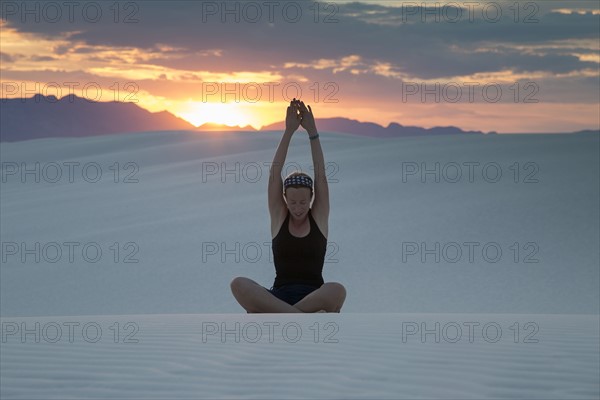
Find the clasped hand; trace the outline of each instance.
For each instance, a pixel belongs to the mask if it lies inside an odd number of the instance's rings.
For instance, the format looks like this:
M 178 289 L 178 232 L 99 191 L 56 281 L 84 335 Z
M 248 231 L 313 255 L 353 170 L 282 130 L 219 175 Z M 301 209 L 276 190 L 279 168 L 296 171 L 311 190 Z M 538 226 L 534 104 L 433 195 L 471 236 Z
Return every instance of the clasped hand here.
M 294 98 L 291 102 L 287 109 L 286 124 L 286 130 L 293 132 L 297 130 L 300 125 L 305 129 L 310 136 L 317 133 L 314 117 L 310 105 L 308 107 L 301 101 Z

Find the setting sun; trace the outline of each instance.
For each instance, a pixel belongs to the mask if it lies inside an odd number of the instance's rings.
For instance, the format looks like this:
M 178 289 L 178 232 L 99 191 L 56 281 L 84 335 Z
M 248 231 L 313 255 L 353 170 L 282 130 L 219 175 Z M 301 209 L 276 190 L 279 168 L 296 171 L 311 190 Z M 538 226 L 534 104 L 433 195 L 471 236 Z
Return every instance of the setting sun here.
M 181 111 L 176 114 L 196 126 L 199 126 L 208 122 L 213 123 L 231 126 L 245 126 L 251 123 L 251 117 L 247 115 L 247 111 L 242 109 L 241 105 L 234 103 L 217 103 L 189 102 L 182 105 Z

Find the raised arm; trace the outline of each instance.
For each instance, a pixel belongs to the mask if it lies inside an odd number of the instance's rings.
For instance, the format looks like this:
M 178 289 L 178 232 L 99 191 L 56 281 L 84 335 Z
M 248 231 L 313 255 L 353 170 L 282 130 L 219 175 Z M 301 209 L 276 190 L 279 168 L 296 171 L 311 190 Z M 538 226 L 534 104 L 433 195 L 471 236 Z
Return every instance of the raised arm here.
M 270 170 L 268 188 L 268 203 L 272 227 L 277 226 L 282 215 L 285 215 L 286 204 L 282 196 L 283 192 L 283 181 L 281 175 L 289 146 L 293 133 L 297 130 L 300 125 L 300 118 L 298 106 L 295 98 L 287 108 L 286 121 L 286 128 L 275 154 Z
M 325 164 L 323 152 L 320 143 L 313 113 L 309 104 L 308 109 L 303 102 L 300 102 L 300 112 L 302 115 L 301 125 L 305 128 L 309 136 L 315 176 L 314 182 L 315 198 L 312 206 L 313 214 L 318 221 L 320 220 L 326 226 L 328 222 L 329 210 L 329 191 L 325 171 Z

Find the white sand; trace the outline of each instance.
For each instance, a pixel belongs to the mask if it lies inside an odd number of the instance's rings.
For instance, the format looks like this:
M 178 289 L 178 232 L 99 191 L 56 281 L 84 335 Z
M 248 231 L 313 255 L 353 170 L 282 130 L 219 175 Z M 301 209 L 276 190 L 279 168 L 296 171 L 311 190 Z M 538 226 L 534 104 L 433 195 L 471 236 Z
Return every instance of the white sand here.
M 380 140 L 321 132 L 330 179 L 331 205 L 329 247 L 324 272 L 324 280 L 344 283 L 349 294 L 341 314 L 291 316 L 230 314 L 243 312 L 228 290 L 234 276 L 248 276 L 268 288 L 274 279 L 266 199 L 267 171 L 281 134 L 161 132 L 75 139 L 48 139 L 1 145 L 3 174 L 1 201 L 2 262 L 0 266 L 0 308 L 5 335 L 24 321 L 30 330 L 37 322 L 48 328 L 37 344 L 31 334 L 21 343 L 19 331 L 2 342 L 0 381 L 2 398 L 599 398 L 599 188 L 598 135 L 461 136 Z M 270 343 L 202 341 L 202 322 L 226 322 L 233 327 L 236 321 L 298 322 L 306 333 L 298 344 L 279 338 Z M 464 329 L 462 341 L 402 340 L 402 322 L 455 322 Z M 472 183 L 466 175 L 456 183 L 430 176 L 424 184 L 419 175 L 402 177 L 408 163 L 448 166 L 473 162 L 480 162 Z M 79 161 L 74 184 L 65 175 L 55 183 L 29 175 L 9 175 L 7 167 L 24 162 L 51 171 L 52 165 Z M 436 242 L 443 245 L 479 242 L 471 263 L 466 252 L 456 263 L 448 260 L 454 253 L 407 255 L 401 244 L 418 243 L 433 249 Z M 69 344 L 65 321 L 96 322 L 104 329 L 98 344 L 76 338 Z M 294 136 L 287 160 L 312 174 L 309 143 L 303 131 Z M 503 332 L 501 340 L 490 344 L 480 334 L 470 343 L 465 322 L 498 323 Z M 307 335 L 314 322 L 338 324 L 338 343 L 312 343 Z M 136 322 L 138 343 L 112 343 L 112 323 Z M 94 162 L 104 173 L 97 184 L 82 180 L 81 165 Z M 496 162 L 503 174 L 496 184 L 484 180 L 480 166 Z M 83 258 L 81 246 L 92 243 L 103 250 L 96 263 Z M 496 263 L 482 256 L 481 247 L 492 242 L 503 251 Z M 138 183 L 123 183 L 129 162 L 136 163 Z M 241 172 L 221 176 L 201 173 L 209 167 L 236 169 Z M 47 252 L 9 252 L 11 243 L 33 250 L 37 241 Z M 43 336 L 53 337 L 53 323 L 63 327 L 62 341 L 47 343 Z M 79 242 L 71 263 L 64 242 Z M 538 343 L 522 343 L 536 325 Z M 53 244 L 58 244 L 63 254 L 53 263 Z M 522 333 L 517 344 L 513 339 L 515 321 Z M 115 184 L 113 164 L 118 161 L 120 174 Z M 522 183 L 530 172 L 539 183 Z M 519 175 L 515 184 L 513 164 L 518 163 Z M 138 263 L 123 263 L 128 254 Z M 538 263 L 524 262 L 528 255 Z M 451 323 L 447 335 L 455 336 Z
M 245 315 L 223 314 L 151 315 L 21 318 L 2 319 L 3 324 L 20 330 L 6 336 L 2 348 L 2 398 L 146 398 L 169 399 L 260 398 L 266 399 L 299 398 L 407 399 L 424 398 L 465 399 L 469 398 L 598 399 L 598 358 L 599 350 L 598 317 L 585 315 L 379 314 L 348 313 L 303 315 L 279 314 Z M 37 321 L 40 333 L 21 336 L 21 324 L 34 333 Z M 431 332 L 422 338 L 421 325 Z M 85 337 L 83 326 L 90 324 Z M 67 323 L 73 327 L 70 337 Z M 62 327 L 58 336 L 56 326 Z

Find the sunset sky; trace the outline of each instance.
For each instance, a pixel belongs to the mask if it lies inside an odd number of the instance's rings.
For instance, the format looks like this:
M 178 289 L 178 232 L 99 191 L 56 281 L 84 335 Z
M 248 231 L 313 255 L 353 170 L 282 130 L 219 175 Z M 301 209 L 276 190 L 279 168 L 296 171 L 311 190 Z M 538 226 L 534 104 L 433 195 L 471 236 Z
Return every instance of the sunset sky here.
M 600 127 L 600 10 L 598 1 L 487 1 L 471 2 L 413 1 L 321 2 L 298 0 L 265 2 L 149 1 L 117 2 L 112 1 L 80 2 L 68 7 L 64 2 L 1 2 L 0 50 L 2 97 L 30 97 L 35 93 L 64 97 L 71 90 L 77 96 L 106 101 L 136 101 L 139 106 L 152 111 L 168 110 L 196 125 L 209 122 L 259 127 L 285 119 L 285 108 L 291 97 L 299 97 L 313 107 L 316 117 L 344 117 L 387 125 L 391 122 L 426 127 L 454 125 L 466 130 L 496 131 L 500 133 L 531 132 L 566 132 Z M 428 3 L 426 10 L 414 5 Z

